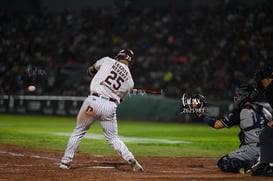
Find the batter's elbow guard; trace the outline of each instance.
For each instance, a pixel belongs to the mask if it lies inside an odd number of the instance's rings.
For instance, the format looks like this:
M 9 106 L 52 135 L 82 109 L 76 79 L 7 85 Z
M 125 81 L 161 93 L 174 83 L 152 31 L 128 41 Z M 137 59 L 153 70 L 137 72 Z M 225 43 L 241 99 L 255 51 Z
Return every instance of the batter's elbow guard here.
M 203 119 L 203 122 L 207 123 L 210 127 L 214 128 L 214 127 L 216 120 L 206 115 L 204 115 L 202 119 Z

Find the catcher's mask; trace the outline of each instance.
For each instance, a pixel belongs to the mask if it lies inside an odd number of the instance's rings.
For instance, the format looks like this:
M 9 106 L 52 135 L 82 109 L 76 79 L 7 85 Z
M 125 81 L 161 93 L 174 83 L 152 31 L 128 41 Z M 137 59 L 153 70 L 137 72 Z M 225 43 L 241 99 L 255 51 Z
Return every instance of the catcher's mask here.
M 128 49 L 122 49 L 115 57 L 116 60 L 124 59 L 128 61 L 129 62 L 129 66 L 131 66 L 133 64 L 134 58 L 134 52 L 132 50 Z
M 242 85 L 237 88 L 236 87 L 234 98 L 234 103 L 241 107 L 242 106 L 243 106 L 245 102 L 252 102 L 256 100 L 258 93 L 258 91 L 255 85 L 253 84 L 249 84 L 245 85 Z

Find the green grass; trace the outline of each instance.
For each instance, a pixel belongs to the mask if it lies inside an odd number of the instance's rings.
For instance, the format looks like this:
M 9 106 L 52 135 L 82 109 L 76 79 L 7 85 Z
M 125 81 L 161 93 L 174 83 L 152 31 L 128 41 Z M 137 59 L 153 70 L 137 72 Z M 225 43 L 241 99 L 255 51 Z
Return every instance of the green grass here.
M 204 124 L 194 124 L 168 123 L 127 121 L 123 120 L 118 122 L 119 136 L 158 139 L 164 139 L 181 141 L 188 141 L 192 143 L 178 143 L 174 144 L 166 143 L 145 143 L 125 142 L 129 149 L 137 156 L 160 156 L 177 157 L 219 157 L 229 152 L 238 148 L 239 142 L 237 135 L 239 131 L 238 127 L 215 130 Z M 73 131 L 75 124 L 75 118 L 71 117 L 29 116 L 0 114 L 0 144 L 4 144 L 17 145 L 26 147 L 41 148 L 51 150 L 60 150 L 64 151 L 69 137 L 53 135 L 52 133 L 60 132 L 69 134 Z M 78 150 L 79 152 L 97 155 L 118 155 L 107 144 L 105 140 L 90 139 L 84 138 Z M 98 121 L 89 129 L 88 133 L 103 134 Z

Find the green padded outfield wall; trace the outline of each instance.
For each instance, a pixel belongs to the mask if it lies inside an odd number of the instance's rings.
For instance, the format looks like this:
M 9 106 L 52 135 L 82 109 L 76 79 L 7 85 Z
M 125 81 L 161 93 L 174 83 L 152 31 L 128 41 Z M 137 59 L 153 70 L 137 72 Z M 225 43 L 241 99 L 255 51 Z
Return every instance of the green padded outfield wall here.
M 179 99 L 175 99 L 165 98 L 164 96 L 156 95 L 149 95 L 145 94 L 147 95 L 132 95 L 128 97 L 119 105 L 117 113 L 118 119 L 131 120 L 137 120 L 158 121 L 177 121 L 179 113 L 181 108 L 181 104 Z
M 175 99 L 173 98 L 169 98 L 159 95 L 150 95 L 146 94 L 142 95 L 139 95 L 131 95 L 124 101 L 119 105 L 117 112 L 117 116 L 119 120 L 132 120 L 136 121 L 140 120 L 147 121 L 178 122 L 194 122 L 199 121 L 192 118 L 193 114 L 182 114 L 182 102 L 180 98 Z M 14 96 L 2 95 L 0 98 L 0 113 L 19 114 L 31 114 L 48 115 L 71 116 L 76 116 L 78 112 L 85 97 L 61 96 Z M 216 117 L 222 116 L 227 114 L 231 109 L 231 102 L 209 102 L 206 108 L 206 112 L 210 115 Z

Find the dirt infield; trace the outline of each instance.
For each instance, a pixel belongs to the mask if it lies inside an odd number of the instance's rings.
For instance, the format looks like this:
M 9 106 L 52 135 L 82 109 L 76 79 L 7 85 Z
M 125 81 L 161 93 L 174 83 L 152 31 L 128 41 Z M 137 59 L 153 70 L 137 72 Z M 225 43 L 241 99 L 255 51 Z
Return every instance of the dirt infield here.
M 146 157 L 138 157 L 138 159 L 144 168 L 144 172 L 132 172 L 129 165 L 119 157 L 90 156 L 78 153 L 77 154 L 72 165 L 72 169 L 68 170 L 59 170 L 59 162 L 63 152 L 33 149 L 4 145 L 0 145 L 0 180 L 15 180 L 40 181 L 44 180 L 53 181 L 69 180 L 78 181 L 94 180 L 105 181 L 118 181 L 122 180 L 127 181 L 139 180 L 148 181 L 166 181 L 170 180 L 205 181 L 215 181 L 238 180 L 242 181 L 247 180 L 270 180 L 270 178 L 257 178 L 247 174 L 240 174 L 224 173 L 219 170 L 216 166 L 217 159 L 209 158 L 168 158 Z

